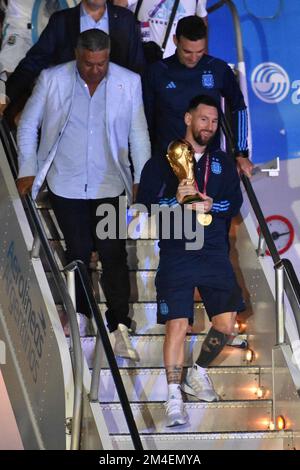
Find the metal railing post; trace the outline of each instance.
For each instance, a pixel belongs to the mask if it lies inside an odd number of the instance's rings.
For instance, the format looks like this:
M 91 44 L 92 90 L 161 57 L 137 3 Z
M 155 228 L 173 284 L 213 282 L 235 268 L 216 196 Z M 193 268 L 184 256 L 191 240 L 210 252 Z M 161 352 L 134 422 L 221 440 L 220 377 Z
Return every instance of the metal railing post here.
M 36 233 L 34 237 L 34 240 L 32 245 L 31 256 L 32 259 L 38 259 L 40 255 L 41 242 L 38 233 Z
M 71 354 L 74 376 L 74 399 L 71 436 L 71 450 L 76 450 L 80 448 L 82 412 L 83 378 L 83 362 L 80 338 L 73 302 L 68 293 L 65 280 L 62 276 L 50 245 L 44 228 L 35 205 L 30 195 L 26 195 L 23 199 L 24 206 L 26 207 L 28 220 L 32 223 L 36 231 L 31 253 L 31 258 L 38 258 L 41 246 L 43 247 L 43 251 L 52 272 L 54 281 L 61 297 L 70 323 L 70 328 L 74 350 L 73 358 Z M 14 180 L 17 178 L 17 159 L 16 155 L 17 147 L 7 123 L 4 118 L 0 124 L 0 136 Z
M 80 439 L 82 419 L 82 408 L 83 386 L 83 361 L 79 330 L 76 317 L 76 298 L 75 275 L 75 268 L 66 266 L 65 270 L 67 282 L 67 288 L 70 300 L 72 303 L 73 310 L 75 314 L 69 316 L 70 327 L 71 331 L 70 338 L 70 353 L 73 358 L 74 362 L 77 366 L 77 372 L 75 375 L 75 381 L 74 408 L 72 421 L 71 444 L 71 450 L 78 450 L 80 447 Z
M 101 346 L 99 340 L 95 356 L 94 365 L 96 369 L 92 393 L 95 397 L 97 382 L 101 367 L 101 347 L 103 347 L 115 384 L 123 410 L 127 424 L 135 450 L 143 450 L 143 447 L 139 433 L 131 408 L 116 359 L 114 354 L 106 328 L 96 301 L 87 270 L 83 262 L 79 260 L 80 261 L 75 261 L 69 265 L 77 269 L 78 275 L 84 289 L 89 308 L 95 320 L 98 331 L 98 335 L 101 339 Z
M 284 266 L 281 264 L 275 267 L 275 276 L 276 284 L 275 282 L 276 296 L 276 339 L 277 345 L 281 345 L 281 344 L 285 343 L 285 320 L 284 297 Z
M 66 273 L 67 281 L 67 285 L 68 291 L 73 303 L 75 311 L 76 311 L 76 297 L 75 278 L 75 270 L 67 270 Z
M 135 450 L 143 450 L 142 444 L 121 376 L 110 342 L 106 328 L 93 293 L 88 274 L 82 262 L 73 262 L 64 268 L 64 272 L 72 271 L 67 277 L 69 279 L 68 283 L 72 298 L 67 290 L 66 279 L 61 274 L 61 272 L 49 243 L 47 236 L 36 207 L 30 195 L 28 195 L 22 200 L 28 212 L 28 218 L 36 229 L 40 241 L 36 238 L 36 246 L 34 251 L 38 251 L 38 244 L 40 243 L 52 273 L 54 281 L 61 297 L 65 311 L 69 319 L 71 336 L 74 349 L 71 355 L 74 379 L 74 392 L 73 415 L 70 421 L 71 435 L 71 450 L 76 450 L 80 448 L 81 428 L 82 424 L 83 392 L 83 355 L 81 345 L 79 330 L 76 318 L 76 310 L 74 309 L 75 293 L 75 269 L 79 274 L 89 305 L 90 310 L 93 315 L 97 325 L 98 331 L 101 337 L 103 346 L 116 386 Z M 10 135 L 8 126 L 4 119 L 0 124 L 0 137 L 6 153 L 13 177 L 17 179 L 16 162 L 16 146 L 12 136 Z
M 257 253 L 258 257 L 262 257 L 265 256 L 266 252 L 266 248 L 267 248 L 266 242 L 263 236 L 261 230 L 259 234 L 259 239 Z
M 93 402 L 97 402 L 99 399 L 100 374 L 101 372 L 101 357 L 103 352 L 103 348 L 99 332 L 98 332 L 96 340 L 95 351 L 94 355 L 93 368 L 91 384 L 90 393 L 90 401 Z

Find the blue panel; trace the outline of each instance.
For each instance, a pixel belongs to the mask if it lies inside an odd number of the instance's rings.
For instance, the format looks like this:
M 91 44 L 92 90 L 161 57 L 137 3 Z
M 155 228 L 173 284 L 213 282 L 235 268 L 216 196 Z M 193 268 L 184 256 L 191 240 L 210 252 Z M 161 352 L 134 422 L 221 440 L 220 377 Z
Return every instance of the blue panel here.
M 243 2 L 245 9 L 249 14 L 261 19 L 270 19 L 278 16 L 281 12 L 284 0 L 243 0 Z
M 300 156 L 300 137 L 299 133 L 300 111 L 300 70 L 299 66 L 300 50 L 300 0 L 235 0 L 235 4 L 240 15 L 247 74 L 253 141 L 253 162 L 264 162 L 279 156 L 281 160 L 295 158 Z M 236 56 L 235 38 L 232 20 L 228 7 L 224 6 L 219 10 L 211 14 L 209 18 L 210 27 L 209 46 L 210 53 L 232 63 L 236 63 Z M 213 0 L 208 0 L 209 6 L 217 2 Z
M 41 28 L 40 25 L 41 17 L 43 17 L 43 13 L 42 9 L 44 9 L 45 5 L 45 0 L 35 0 L 34 4 L 33 5 L 31 21 L 32 29 L 32 41 L 34 45 L 37 41 L 39 37 Z M 58 8 L 58 10 L 65 9 L 69 7 L 67 0 L 58 0 L 56 1 Z

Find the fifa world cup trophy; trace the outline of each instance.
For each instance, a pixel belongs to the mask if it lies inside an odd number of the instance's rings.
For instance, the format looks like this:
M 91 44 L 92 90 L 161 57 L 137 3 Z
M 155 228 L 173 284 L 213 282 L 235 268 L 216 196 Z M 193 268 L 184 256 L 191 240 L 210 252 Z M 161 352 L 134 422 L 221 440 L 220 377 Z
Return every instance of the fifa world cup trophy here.
M 195 184 L 194 167 L 194 150 L 191 144 L 187 141 L 183 139 L 178 139 L 170 143 L 167 150 L 167 158 L 172 169 L 175 174 L 180 182 L 185 179 L 191 184 Z M 189 203 L 202 201 L 201 197 L 197 193 L 196 186 L 195 189 L 195 195 L 185 196 L 183 203 Z
M 174 173 L 177 177 L 179 181 L 186 180 L 189 184 L 195 185 L 194 160 L 194 150 L 191 144 L 187 141 L 183 139 L 180 139 L 173 141 L 169 144 L 166 157 Z M 201 212 L 198 208 L 197 215 L 197 221 L 203 226 L 207 226 L 211 224 L 212 220 L 212 215 L 207 213 Z M 198 193 L 195 186 L 195 194 L 186 196 L 183 201 L 184 204 L 190 204 L 196 202 L 202 202 L 203 200 Z

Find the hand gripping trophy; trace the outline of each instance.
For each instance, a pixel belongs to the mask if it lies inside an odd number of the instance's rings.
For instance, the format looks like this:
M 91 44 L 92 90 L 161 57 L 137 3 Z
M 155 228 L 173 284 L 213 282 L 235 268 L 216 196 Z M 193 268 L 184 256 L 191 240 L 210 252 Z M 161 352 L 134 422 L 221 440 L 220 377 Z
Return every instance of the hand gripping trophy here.
M 178 139 L 170 143 L 168 147 L 166 156 L 171 167 L 174 173 L 180 182 L 183 180 L 187 180 L 187 184 L 195 185 L 194 166 L 195 159 L 194 158 L 194 150 L 191 144 L 184 139 Z M 212 215 L 203 213 L 197 211 L 197 219 L 200 224 L 205 226 L 210 224 L 212 221 Z M 185 196 L 183 203 L 186 204 L 203 201 L 195 186 L 195 194 L 191 195 Z

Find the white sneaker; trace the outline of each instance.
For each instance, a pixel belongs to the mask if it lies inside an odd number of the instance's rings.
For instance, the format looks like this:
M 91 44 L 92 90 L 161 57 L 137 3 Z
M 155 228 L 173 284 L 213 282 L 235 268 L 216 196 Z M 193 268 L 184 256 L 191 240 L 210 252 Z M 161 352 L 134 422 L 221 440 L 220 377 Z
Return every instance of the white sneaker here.
M 140 361 L 140 358 L 137 352 L 133 347 L 129 335 L 129 330 L 127 326 L 123 324 L 119 324 L 117 329 L 112 333 L 115 338 L 115 342 L 114 351 L 115 355 L 125 358 L 130 359 L 136 362 Z
M 79 313 L 77 313 L 77 314 L 79 318 L 79 327 L 80 337 L 95 336 L 96 333 L 95 330 L 93 323 L 92 318 L 88 318 L 86 315 Z
M 196 365 L 189 369 L 187 374 L 185 380 L 181 386 L 182 391 L 190 395 L 197 397 L 199 400 L 209 402 L 215 402 L 220 400 L 219 395 L 215 391 L 211 380 L 206 370 Z
M 171 427 L 179 425 L 183 425 L 187 423 L 188 419 L 188 416 L 185 409 L 182 399 L 171 396 L 165 404 L 166 414 L 166 427 Z

